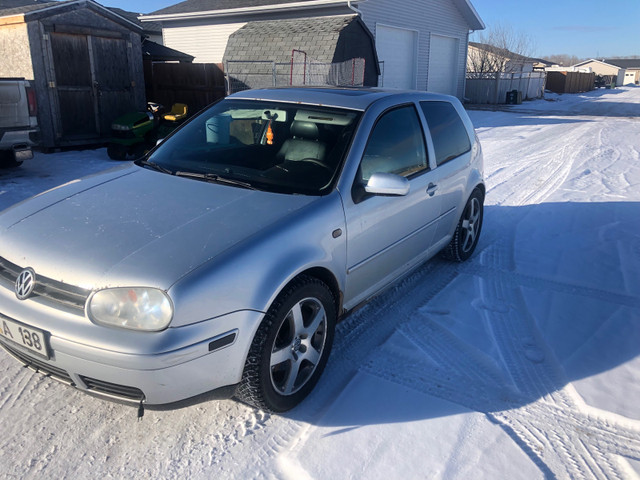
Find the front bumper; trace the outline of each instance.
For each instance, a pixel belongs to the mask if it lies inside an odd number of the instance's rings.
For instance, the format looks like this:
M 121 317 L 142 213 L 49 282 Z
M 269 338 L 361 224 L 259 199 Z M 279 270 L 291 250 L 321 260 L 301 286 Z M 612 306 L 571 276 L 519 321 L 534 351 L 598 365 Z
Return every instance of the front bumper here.
M 125 353 L 62 337 L 53 329 L 49 330 L 50 359 L 41 358 L 19 345 L 1 338 L 0 345 L 15 358 L 34 369 L 86 392 L 113 400 L 158 405 L 179 402 L 204 393 L 239 383 L 247 353 L 256 328 L 263 316 L 260 312 L 241 311 L 189 326 L 167 329 L 162 343 L 164 351 Z M 38 328 L 47 328 L 39 322 L 30 322 L 22 318 L 16 319 L 3 313 L 5 317 L 29 325 L 36 323 Z M 184 338 L 199 339 L 193 343 L 184 346 Z M 171 337 L 175 338 L 176 350 L 171 347 Z

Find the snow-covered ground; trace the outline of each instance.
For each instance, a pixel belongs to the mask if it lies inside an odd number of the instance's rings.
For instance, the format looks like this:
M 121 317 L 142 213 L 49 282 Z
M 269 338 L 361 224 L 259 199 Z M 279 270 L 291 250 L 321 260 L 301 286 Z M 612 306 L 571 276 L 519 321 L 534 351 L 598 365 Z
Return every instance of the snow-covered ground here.
M 634 479 L 640 476 L 640 88 L 628 88 L 564 95 L 512 107 L 509 112 L 471 111 L 471 116 L 483 145 L 488 190 L 484 228 L 476 255 L 462 266 L 434 259 L 340 324 L 330 362 L 315 392 L 300 406 L 282 417 L 269 415 L 232 401 L 212 401 L 173 411 L 147 411 L 142 421 L 136 421 L 136 409 L 95 399 L 21 367 L 2 351 L 0 356 L 0 478 L 218 478 L 515 479 L 556 478 Z M 39 154 L 20 169 L 0 171 L 0 209 L 73 178 L 113 167 L 104 150 Z

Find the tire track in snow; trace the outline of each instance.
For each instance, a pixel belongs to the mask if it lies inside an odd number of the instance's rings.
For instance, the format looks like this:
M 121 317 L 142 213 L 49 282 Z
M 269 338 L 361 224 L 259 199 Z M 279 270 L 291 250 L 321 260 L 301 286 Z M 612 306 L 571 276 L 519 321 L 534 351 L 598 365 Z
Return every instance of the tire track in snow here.
M 459 272 L 448 262 L 435 259 L 418 268 L 412 273 L 380 294 L 360 309 L 352 313 L 338 324 L 333 347 L 326 369 L 317 386 L 301 406 L 286 416 L 271 417 L 270 431 L 276 430 L 276 435 L 256 438 L 257 451 L 248 464 L 253 469 L 303 445 L 310 432 L 310 425 L 320 419 L 338 395 L 362 367 L 368 357 L 382 345 L 395 331 L 404 322 L 454 280 Z M 242 462 L 248 462 L 244 456 Z
M 416 363 L 415 358 L 398 358 L 398 353 L 379 352 L 362 369 L 370 374 L 453 402 L 484 413 L 507 431 L 548 477 L 561 478 L 624 478 L 629 469 L 619 457 L 640 458 L 640 428 L 628 427 L 626 421 L 594 419 L 565 377 L 561 367 L 538 330 L 521 293 L 520 287 L 544 288 L 551 291 L 593 298 L 634 308 L 640 307 L 640 298 L 632 296 L 515 273 L 514 251 L 516 226 L 520 220 L 515 211 L 501 217 L 506 227 L 494 232 L 480 257 L 480 262 L 472 261 L 460 270 L 480 278 L 485 323 L 499 349 L 505 371 L 512 379 L 519 393 L 506 402 L 499 376 L 493 372 L 489 362 L 478 361 L 483 355 L 428 318 L 403 323 L 398 330 L 422 350 L 432 362 Z M 576 152 L 556 152 L 542 168 L 543 176 L 536 182 L 519 183 L 520 189 L 494 203 L 501 204 L 507 200 L 518 205 L 540 202 L 558 189 L 566 180 L 575 162 L 585 152 L 586 146 Z M 498 178 L 509 184 L 509 168 L 504 168 Z M 516 175 L 523 176 L 531 168 L 530 164 L 517 170 Z M 495 196 L 502 182 L 489 190 L 488 197 Z M 402 370 L 393 367 L 399 362 L 403 364 Z M 584 127 L 581 136 L 587 135 Z
M 517 146 L 509 152 L 510 158 L 517 159 L 508 163 L 497 174 L 487 176 L 488 194 L 494 204 L 522 205 L 530 203 L 538 203 L 559 187 L 570 173 L 574 160 L 578 158 L 579 152 L 571 152 L 564 146 L 559 153 L 554 146 L 557 142 L 549 140 L 564 134 L 555 127 L 547 126 L 539 131 L 536 140 L 528 143 L 524 148 Z M 590 128 L 588 124 L 573 126 L 573 135 L 584 137 L 588 135 Z M 532 150 L 537 152 L 532 154 Z
M 483 276 L 482 300 L 490 304 L 504 305 L 505 299 L 509 299 L 510 304 L 507 312 L 493 309 L 485 311 L 485 320 L 501 353 L 506 370 L 510 372 L 520 392 L 536 400 L 524 408 L 505 410 L 493 416 L 500 422 L 509 419 L 510 428 L 526 443 L 531 443 L 537 429 L 548 433 L 544 439 L 545 448 L 539 451 L 538 461 L 545 463 L 558 478 L 599 478 L 601 470 L 607 478 L 622 478 L 625 474 L 609 456 L 629 449 L 625 445 L 640 445 L 640 429 L 629 430 L 620 425 L 615 425 L 613 433 L 598 422 L 592 422 L 575 399 L 577 393 L 567 394 L 568 385 L 558 361 L 545 343 L 528 311 L 518 283 L 513 281 L 513 274 Z M 512 228 L 492 255 L 486 255 L 485 259 L 493 263 L 493 268 L 499 270 L 506 268 L 508 273 L 514 270 L 513 253 L 516 228 Z M 591 445 L 600 442 L 615 446 L 614 452 L 605 452 L 595 448 L 579 448 L 575 446 L 585 443 Z M 622 295 L 623 302 L 638 305 L 638 299 Z M 558 285 L 551 281 L 547 286 L 553 290 Z M 581 435 L 587 426 L 591 435 L 585 436 Z M 635 457 L 640 451 L 637 447 L 631 447 Z M 612 301 L 611 295 L 603 291 L 607 301 Z M 626 442 L 619 442 L 619 435 L 626 436 Z M 582 289 L 582 293 L 595 293 L 588 289 Z M 528 283 L 538 281 L 527 277 Z M 593 469 L 594 464 L 600 468 Z

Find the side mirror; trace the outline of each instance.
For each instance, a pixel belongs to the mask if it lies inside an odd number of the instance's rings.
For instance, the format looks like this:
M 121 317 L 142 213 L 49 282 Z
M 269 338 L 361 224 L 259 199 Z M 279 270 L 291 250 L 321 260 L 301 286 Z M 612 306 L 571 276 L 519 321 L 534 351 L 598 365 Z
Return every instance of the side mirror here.
M 410 185 L 408 180 L 404 177 L 395 174 L 387 173 L 373 173 L 365 187 L 365 191 L 370 194 L 379 195 L 404 196 L 408 194 L 410 190 Z

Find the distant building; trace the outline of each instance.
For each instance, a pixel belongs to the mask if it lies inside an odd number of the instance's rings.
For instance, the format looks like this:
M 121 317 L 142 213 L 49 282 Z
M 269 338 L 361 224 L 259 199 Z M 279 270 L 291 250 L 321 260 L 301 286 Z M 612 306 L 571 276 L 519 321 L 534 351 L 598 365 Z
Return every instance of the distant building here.
M 592 59 L 581 62 L 573 66 L 573 68 L 580 69 L 588 69 L 598 75 L 605 77 L 612 77 L 615 81 L 616 85 L 640 84 L 640 59 L 621 59 L 611 58 L 599 60 Z
M 474 42 L 469 42 L 467 65 L 467 72 L 488 73 L 500 72 L 507 73 L 525 73 L 534 71 L 534 64 L 541 62 L 541 60 L 527 57 L 510 51 L 506 49 L 487 44 Z

